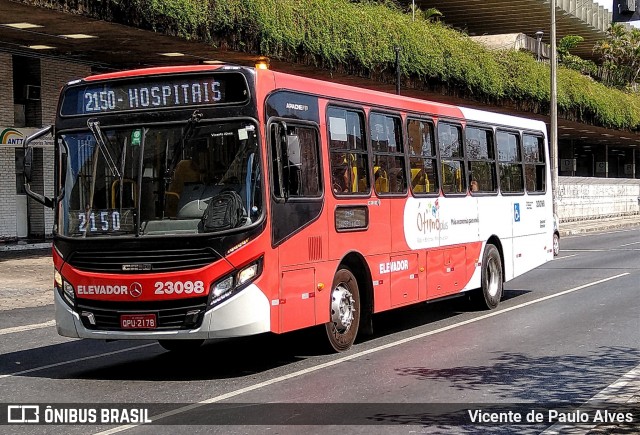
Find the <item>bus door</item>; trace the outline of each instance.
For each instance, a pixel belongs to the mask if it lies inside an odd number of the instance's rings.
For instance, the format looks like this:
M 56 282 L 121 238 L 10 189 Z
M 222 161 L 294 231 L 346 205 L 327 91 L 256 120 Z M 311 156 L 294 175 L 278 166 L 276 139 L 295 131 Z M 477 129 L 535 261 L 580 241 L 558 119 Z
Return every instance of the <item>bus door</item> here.
M 275 119 L 269 125 L 270 156 L 271 170 L 271 229 L 272 245 L 278 253 L 280 281 L 278 298 L 279 332 L 286 332 L 316 324 L 316 295 L 318 275 L 317 265 L 325 258 L 327 250 L 327 234 L 326 223 L 320 220 L 323 204 L 322 174 L 319 147 L 319 131 L 316 123 L 289 119 Z

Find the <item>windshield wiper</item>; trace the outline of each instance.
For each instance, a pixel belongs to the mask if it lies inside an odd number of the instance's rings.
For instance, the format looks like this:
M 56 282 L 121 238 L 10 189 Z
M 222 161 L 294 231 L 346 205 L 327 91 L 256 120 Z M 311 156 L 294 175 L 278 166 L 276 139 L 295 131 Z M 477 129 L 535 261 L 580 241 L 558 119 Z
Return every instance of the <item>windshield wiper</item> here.
M 109 148 L 107 144 L 108 139 L 103 134 L 100 128 L 100 124 L 98 120 L 92 118 L 87 121 L 87 125 L 90 130 L 94 136 L 107 165 L 114 175 L 121 179 L 123 178 L 110 152 Z
M 172 152 L 172 159 L 169 167 L 167 167 L 165 174 L 165 179 L 170 179 L 173 171 L 178 162 L 179 161 L 184 144 L 184 142 L 190 138 L 194 133 L 196 124 L 203 118 L 203 114 L 199 110 L 195 110 L 187 121 L 182 134 L 178 141 L 174 145 Z

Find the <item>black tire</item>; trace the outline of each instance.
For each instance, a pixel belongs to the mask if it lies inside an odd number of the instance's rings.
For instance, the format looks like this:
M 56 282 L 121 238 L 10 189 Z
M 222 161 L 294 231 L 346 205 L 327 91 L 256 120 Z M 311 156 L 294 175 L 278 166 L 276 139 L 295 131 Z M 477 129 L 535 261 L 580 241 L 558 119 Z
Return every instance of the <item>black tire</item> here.
M 203 339 L 198 339 L 194 340 L 190 339 L 180 340 L 174 340 L 168 339 L 166 340 L 158 340 L 158 344 L 166 350 L 172 352 L 189 352 L 194 351 L 202 345 L 204 341 Z
M 334 278 L 331 289 L 330 310 L 330 321 L 325 324 L 326 331 L 329 343 L 335 352 L 340 352 L 348 350 L 353 344 L 356 338 L 360 321 L 361 309 L 360 298 L 357 280 L 350 270 L 346 268 L 343 268 L 338 270 Z
M 494 309 L 498 306 L 503 294 L 503 281 L 504 281 L 501 257 L 497 248 L 492 244 L 487 244 L 483 255 L 481 277 L 481 288 L 477 290 L 473 296 L 473 301 L 478 308 L 485 309 Z
M 558 233 L 554 233 L 553 236 L 553 254 L 554 256 L 558 256 L 559 252 L 559 235 Z

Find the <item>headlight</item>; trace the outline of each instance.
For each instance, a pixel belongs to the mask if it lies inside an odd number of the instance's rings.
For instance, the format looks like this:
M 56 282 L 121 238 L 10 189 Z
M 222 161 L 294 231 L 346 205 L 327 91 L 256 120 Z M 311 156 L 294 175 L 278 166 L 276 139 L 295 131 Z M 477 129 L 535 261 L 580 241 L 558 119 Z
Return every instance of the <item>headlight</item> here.
M 234 279 L 233 275 L 231 275 L 219 282 L 215 285 L 212 292 L 214 297 L 218 297 L 232 290 L 234 286 Z
M 62 276 L 61 275 L 57 269 L 54 269 L 54 284 L 58 289 L 62 288 L 63 282 Z
M 69 305 L 73 307 L 75 300 L 75 294 L 74 287 L 64 279 L 58 270 L 54 270 L 54 284 L 56 289 Z
M 209 306 L 211 307 L 216 305 L 248 286 L 252 282 L 262 273 L 262 257 L 260 259 L 251 263 L 213 283 L 210 289 L 210 299 Z

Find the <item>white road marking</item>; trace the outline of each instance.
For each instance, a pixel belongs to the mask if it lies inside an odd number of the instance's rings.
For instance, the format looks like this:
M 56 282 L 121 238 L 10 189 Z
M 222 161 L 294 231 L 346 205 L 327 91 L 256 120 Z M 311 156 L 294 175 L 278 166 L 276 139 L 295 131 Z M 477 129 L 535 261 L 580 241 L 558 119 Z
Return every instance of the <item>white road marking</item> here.
M 0 329 L 0 335 L 2 335 L 20 332 L 50 327 L 55 326 L 55 320 L 51 320 L 43 323 L 31 324 L 22 326 Z
M 611 384 L 602 390 L 590 399 L 582 406 L 576 410 L 597 409 L 601 409 L 603 403 L 620 406 L 628 402 L 632 397 L 640 392 L 640 364 Z M 579 434 L 587 434 L 599 424 L 611 425 L 616 423 L 601 423 L 569 424 L 557 423 L 546 429 L 539 435 Z M 616 410 L 606 409 L 612 413 Z
M 163 413 L 149 417 L 153 421 L 179 414 L 195 409 L 204 405 L 218 402 L 265 387 L 291 379 L 361 357 L 423 338 L 476 322 L 527 306 L 551 299 L 589 287 L 628 275 L 630 273 L 624 273 L 589 283 L 554 294 L 500 310 L 431 331 L 402 339 L 373 348 L 342 357 L 338 359 L 303 369 L 233 391 Z M 109 435 L 140 426 L 136 424 L 130 424 L 116 427 L 108 430 L 96 433 L 95 435 Z
M 631 243 L 625 244 L 620 245 L 620 247 L 630 246 L 633 245 L 640 244 L 640 242 L 635 242 Z
M 605 232 L 598 232 L 594 231 L 577 234 L 568 235 L 563 237 L 563 239 L 580 237 L 593 236 L 600 235 L 613 234 L 623 232 L 628 232 L 633 231 L 637 232 L 639 228 L 630 228 L 632 229 L 616 230 Z
M 556 257 L 555 256 L 554 261 L 560 260 L 577 256 L 579 254 L 574 254 L 570 255 Z
M 609 249 L 564 249 L 561 251 L 566 252 L 605 252 L 624 251 L 640 251 L 640 248 L 628 248 L 624 249 L 616 248 L 611 248 Z
M 30 369 L 20 371 L 2 375 L 0 375 L 0 379 L 2 379 L 21 375 L 33 372 L 44 370 L 50 368 L 57 367 L 78 362 L 90 360 L 113 355 L 143 348 L 157 345 L 157 343 L 150 343 L 142 345 L 128 348 L 110 352 L 94 355 L 84 357 L 75 359 L 32 368 Z

